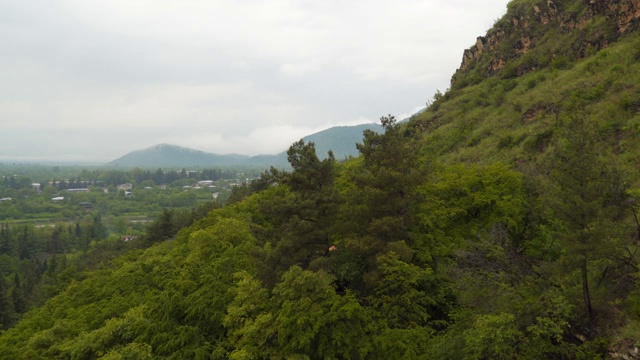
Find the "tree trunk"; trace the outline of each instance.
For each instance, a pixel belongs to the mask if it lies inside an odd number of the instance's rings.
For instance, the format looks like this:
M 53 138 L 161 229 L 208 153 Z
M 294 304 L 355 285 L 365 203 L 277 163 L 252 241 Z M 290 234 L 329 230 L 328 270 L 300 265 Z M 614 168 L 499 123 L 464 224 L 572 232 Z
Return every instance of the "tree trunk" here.
M 593 315 L 590 299 L 590 296 L 588 282 L 587 261 L 586 257 L 582 260 L 581 268 L 582 282 L 585 310 L 587 314 L 588 319 L 591 323 Z

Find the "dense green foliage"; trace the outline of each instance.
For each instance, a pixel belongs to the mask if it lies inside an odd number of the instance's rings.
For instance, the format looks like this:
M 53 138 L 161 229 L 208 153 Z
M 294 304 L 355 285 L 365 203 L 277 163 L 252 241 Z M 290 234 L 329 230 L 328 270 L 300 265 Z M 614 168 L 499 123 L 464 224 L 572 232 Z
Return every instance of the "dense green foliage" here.
M 292 172 L 271 169 L 247 186 L 236 188 L 225 207 L 210 206 L 187 214 L 166 209 L 146 230 L 137 245 L 83 270 L 47 270 L 41 274 L 57 287 L 38 303 L 31 303 L 25 291 L 28 272 L 0 278 L 0 321 L 16 325 L 0 333 L 0 357 L 16 359 L 392 359 L 603 359 L 631 352 L 640 342 L 640 288 L 638 281 L 640 183 L 638 130 L 640 85 L 638 61 L 640 35 L 633 32 L 603 50 L 567 60 L 563 66 L 548 66 L 516 76 L 495 75 L 440 94 L 428 110 L 400 126 L 391 115 L 380 118 L 384 132 L 365 131 L 358 149 L 360 156 L 340 163 L 331 152 L 320 158 L 313 142 L 296 141 L 287 153 Z M 27 258 L 30 249 L 13 240 L 12 256 Z M 513 1 L 509 12 L 526 8 L 532 1 Z M 19 228 L 10 231 L 12 240 L 25 236 Z M 560 4 L 569 10 L 570 0 Z

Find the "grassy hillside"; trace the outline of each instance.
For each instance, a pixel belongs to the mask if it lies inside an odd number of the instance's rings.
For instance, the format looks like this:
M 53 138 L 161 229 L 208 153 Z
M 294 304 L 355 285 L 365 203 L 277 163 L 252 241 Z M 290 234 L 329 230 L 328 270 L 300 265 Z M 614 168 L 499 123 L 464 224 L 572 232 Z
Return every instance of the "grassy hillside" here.
M 598 15 L 583 23 L 583 28 L 565 32 L 549 24 L 530 24 L 529 31 L 538 33 L 538 38 L 530 39 L 530 51 L 524 54 L 517 54 L 518 36 L 507 36 L 494 51 L 485 51 L 483 55 L 454 77 L 452 89 L 426 111 L 418 116 L 411 126 L 422 136 L 425 151 L 439 156 L 444 161 L 466 162 L 501 161 L 511 162 L 536 161 L 554 140 L 554 133 L 569 117 L 589 119 L 598 124 L 600 136 L 625 163 L 636 165 L 640 154 L 640 143 L 635 140 L 640 129 L 640 38 L 637 31 L 614 38 L 604 35 L 616 32 L 610 20 Z M 515 1 L 509 4 L 510 13 L 501 19 L 491 32 L 508 31 L 512 20 L 526 15 L 516 14 L 532 12 L 532 1 Z M 510 48 L 511 57 L 500 70 L 489 73 L 480 71 L 498 58 L 504 58 Z M 574 2 L 564 1 L 564 6 L 575 12 L 586 11 Z M 601 51 L 588 45 L 604 36 L 599 43 L 608 44 Z M 572 49 L 586 47 L 587 51 Z
M 634 141 L 640 128 L 640 38 L 634 33 L 596 54 L 565 65 L 561 68 L 549 67 L 514 78 L 505 78 L 497 74 L 478 84 L 450 91 L 444 97 L 416 119 L 412 126 L 424 135 L 424 143 L 428 150 L 453 161 L 506 160 L 512 161 L 517 158 L 532 159 L 542 152 L 551 141 L 555 126 L 561 125 L 562 120 L 571 117 L 582 117 L 592 119 L 598 123 L 602 134 L 618 154 L 630 160 L 638 153 L 638 142 Z

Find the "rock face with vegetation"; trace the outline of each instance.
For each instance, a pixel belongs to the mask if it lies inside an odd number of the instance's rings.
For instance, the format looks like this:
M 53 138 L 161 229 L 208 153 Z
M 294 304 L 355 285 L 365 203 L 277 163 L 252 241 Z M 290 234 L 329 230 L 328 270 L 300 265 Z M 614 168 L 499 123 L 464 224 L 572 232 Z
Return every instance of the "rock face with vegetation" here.
M 452 86 L 456 86 L 460 75 L 466 73 L 489 76 L 503 70 L 509 72 L 509 76 L 518 76 L 541 67 L 546 67 L 552 62 L 572 60 L 584 57 L 608 46 L 622 36 L 636 30 L 640 21 L 640 1 L 635 0 L 569 1 L 554 0 L 542 1 L 521 0 L 511 2 L 508 6 L 509 12 L 497 22 L 487 35 L 478 37 L 475 45 L 465 51 L 458 75 L 453 77 Z
M 175 223 L 168 214 L 149 227 L 142 244 L 99 266 L 84 270 L 48 270 L 46 278 L 56 286 L 55 296 L 23 313 L 14 311 L 23 304 L 19 291 L 5 291 L 20 282 L 9 274 L 0 287 L 0 309 L 13 317 L 0 335 L 0 357 L 14 359 L 392 359 L 638 359 L 640 339 L 640 140 L 640 38 L 637 1 L 511 1 L 506 15 L 468 53 L 449 90 L 435 96 L 430 108 L 399 125 L 392 116 L 381 117 L 383 133 L 365 129 L 357 158 L 340 161 L 332 153 L 319 157 L 314 144 L 299 140 L 286 152 L 292 171 L 272 169 L 247 186 L 235 190 L 225 207 L 196 211 L 186 221 Z

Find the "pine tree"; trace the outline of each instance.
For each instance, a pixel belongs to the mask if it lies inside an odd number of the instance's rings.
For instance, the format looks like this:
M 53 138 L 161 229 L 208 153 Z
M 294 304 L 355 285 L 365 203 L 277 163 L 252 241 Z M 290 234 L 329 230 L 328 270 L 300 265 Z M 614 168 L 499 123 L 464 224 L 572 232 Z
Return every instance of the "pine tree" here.
M 29 247 L 30 235 L 29 230 L 27 226 L 25 226 L 21 235 L 19 239 L 19 242 L 18 255 L 21 260 L 23 259 L 27 259 L 31 257 L 31 253 Z
M 160 242 L 169 239 L 174 236 L 179 229 L 176 227 L 175 220 L 174 211 L 169 209 L 165 208 L 157 219 L 148 225 L 146 229 L 146 233 L 144 237 L 144 241 L 146 245 L 150 245 L 155 242 Z
M 380 119 L 385 132 L 381 134 L 365 129 L 363 143 L 356 145 L 363 158 L 365 171 L 354 179 L 359 189 L 358 201 L 362 202 L 367 212 L 362 214 L 363 219 L 362 223 L 368 226 L 366 232 L 373 235 L 380 241 L 385 243 L 401 240 L 408 240 L 408 232 L 411 222 L 411 213 L 410 208 L 416 203 L 415 188 L 423 176 L 424 166 L 417 163 L 418 155 L 410 145 L 410 139 L 400 126 L 396 122 L 396 118 L 390 115 Z
M 76 223 L 75 226 L 75 235 L 77 239 L 80 239 L 82 236 L 82 231 L 81 227 L 79 223 Z
M 16 271 L 14 274 L 14 285 L 12 291 L 12 299 L 14 308 L 16 313 L 21 314 L 27 311 L 27 302 L 23 287 L 22 288 L 19 275 Z
M 290 266 L 296 264 L 306 269 L 314 259 L 327 255 L 330 245 L 330 236 L 337 218 L 336 212 L 339 201 L 337 191 L 334 186 L 335 174 L 335 158 L 330 151 L 326 159 L 320 160 L 316 153 L 314 142 L 306 143 L 301 140 L 292 145 L 287 152 L 289 162 L 294 169 L 292 173 L 283 174 L 273 171 L 269 176 L 271 180 L 265 179 L 265 184 L 268 188 L 271 181 L 282 182 L 289 191 L 281 192 L 281 196 L 261 201 L 261 205 L 265 213 L 270 213 L 274 223 L 279 224 L 279 230 L 272 232 L 274 251 L 270 255 L 270 266 L 276 273 L 286 271 Z M 269 285 L 279 275 L 275 275 L 272 279 L 267 281 Z
M 54 254 L 59 253 L 62 251 L 62 245 L 60 237 L 63 230 L 60 226 L 57 226 L 52 229 L 51 237 L 48 243 L 48 251 Z
M 13 304 L 9 298 L 9 290 L 3 273 L 0 270 L 0 325 L 1 325 L 0 329 L 6 329 L 12 326 L 14 317 L 15 317 Z
M 107 237 L 107 230 L 106 226 L 102 223 L 101 216 L 100 212 L 98 212 L 93 216 L 89 231 L 91 240 L 99 239 L 103 239 Z
M 552 153 L 549 177 L 551 181 L 549 204 L 557 217 L 564 221 L 567 231 L 565 236 L 567 252 L 564 260 L 579 269 L 582 285 L 584 310 L 589 320 L 593 320 L 593 310 L 589 280 L 589 262 L 609 256 L 615 249 L 610 239 L 614 216 L 621 211 L 624 188 L 619 184 L 620 178 L 611 163 L 606 160 L 603 143 L 599 139 L 595 125 L 582 119 L 572 119 L 564 130 Z
M 12 248 L 12 235 L 11 230 L 8 225 L 9 224 L 4 223 L 0 225 L 0 254 L 8 254 L 11 252 Z

